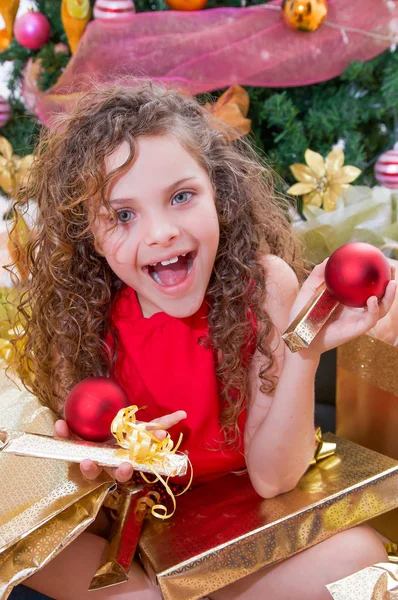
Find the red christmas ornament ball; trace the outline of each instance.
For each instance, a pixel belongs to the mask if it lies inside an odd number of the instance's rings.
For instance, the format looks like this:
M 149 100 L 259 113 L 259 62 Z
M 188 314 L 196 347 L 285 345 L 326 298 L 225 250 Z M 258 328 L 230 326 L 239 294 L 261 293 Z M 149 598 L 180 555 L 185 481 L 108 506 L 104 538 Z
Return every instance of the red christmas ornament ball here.
M 112 437 L 110 429 L 113 420 L 119 410 L 129 406 L 129 402 L 126 395 L 119 385 L 107 378 L 103 377 L 93 377 L 85 379 L 80 382 L 72 389 L 67 398 L 65 404 L 65 419 L 70 430 L 84 440 L 96 442 L 103 442 L 108 440 Z
M 29 11 L 16 20 L 14 26 L 14 35 L 18 42 L 24 47 L 31 50 L 36 50 L 41 48 L 49 40 L 51 33 L 51 29 L 49 21 L 41 12 Z
M 4 126 L 9 120 L 11 116 L 11 107 L 9 102 L 5 98 L 0 96 L 0 128 Z
M 398 144 L 395 144 L 394 148 L 385 152 L 377 159 L 374 170 L 375 176 L 380 185 L 393 189 L 398 189 Z
M 344 245 L 337 249 L 330 257 L 326 265 L 325 274 L 325 280 L 328 291 L 343 305 L 351 307 L 364 307 L 369 297 L 374 296 L 381 300 L 391 277 L 390 265 L 387 259 L 380 250 L 370 244 L 359 242 L 353 242 Z

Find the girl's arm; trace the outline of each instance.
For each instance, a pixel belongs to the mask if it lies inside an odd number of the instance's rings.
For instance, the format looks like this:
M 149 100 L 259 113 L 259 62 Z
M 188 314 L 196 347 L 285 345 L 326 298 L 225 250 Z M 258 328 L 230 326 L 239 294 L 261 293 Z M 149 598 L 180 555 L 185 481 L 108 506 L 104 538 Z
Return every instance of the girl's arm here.
M 264 363 L 264 357 L 257 352 L 252 360 L 252 391 L 245 432 L 245 450 L 248 469 L 252 484 L 262 497 L 273 497 L 294 488 L 306 470 L 313 456 L 315 447 L 314 424 L 314 382 L 321 352 L 335 347 L 368 331 L 390 308 L 395 296 L 396 282 L 390 282 L 383 300 L 378 304 L 376 298 L 369 299 L 367 309 L 339 308 L 308 349 L 292 354 L 282 340 L 281 335 L 322 282 L 326 261 L 315 268 L 297 295 L 298 287 L 297 278 L 289 266 L 280 257 L 268 256 L 263 258 L 267 279 L 267 295 L 265 308 L 274 325 L 274 331 L 269 342 L 274 352 L 275 363 L 272 374 L 279 377 L 274 396 L 268 396 L 260 391 L 259 369 Z

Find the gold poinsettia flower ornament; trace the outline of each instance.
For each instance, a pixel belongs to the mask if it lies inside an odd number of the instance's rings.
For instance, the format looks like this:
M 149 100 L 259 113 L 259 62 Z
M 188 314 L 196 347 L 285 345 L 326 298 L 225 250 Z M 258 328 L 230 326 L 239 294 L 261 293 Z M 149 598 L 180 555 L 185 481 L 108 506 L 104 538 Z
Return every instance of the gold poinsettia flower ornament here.
M 311 205 L 321 207 L 328 212 L 335 210 L 337 205 L 337 201 L 343 189 L 351 187 L 348 185 L 357 178 L 362 171 L 358 168 L 350 165 L 344 166 L 344 151 L 340 148 L 336 148 L 329 153 L 325 159 L 319 154 L 307 148 L 304 155 L 306 164 L 294 164 L 290 166 L 291 171 L 298 182 L 289 188 L 286 193 L 293 195 L 303 196 L 304 205 Z
M 0 187 L 8 194 L 12 194 L 19 187 L 23 185 L 33 159 L 33 155 L 28 155 L 22 158 L 13 154 L 13 148 L 9 141 L 4 137 L 0 136 Z

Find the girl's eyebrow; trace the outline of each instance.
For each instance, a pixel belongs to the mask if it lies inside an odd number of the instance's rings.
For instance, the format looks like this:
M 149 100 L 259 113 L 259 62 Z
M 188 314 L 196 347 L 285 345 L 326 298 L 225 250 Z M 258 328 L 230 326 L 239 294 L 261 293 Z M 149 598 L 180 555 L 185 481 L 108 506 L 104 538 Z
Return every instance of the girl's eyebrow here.
M 188 181 L 193 181 L 198 178 L 194 175 L 193 176 L 189 176 L 177 181 L 177 182 L 173 183 L 165 188 L 166 195 Z M 123 204 L 127 202 L 137 202 L 137 200 L 131 196 L 126 198 L 119 198 L 110 200 L 110 205 L 119 205 Z

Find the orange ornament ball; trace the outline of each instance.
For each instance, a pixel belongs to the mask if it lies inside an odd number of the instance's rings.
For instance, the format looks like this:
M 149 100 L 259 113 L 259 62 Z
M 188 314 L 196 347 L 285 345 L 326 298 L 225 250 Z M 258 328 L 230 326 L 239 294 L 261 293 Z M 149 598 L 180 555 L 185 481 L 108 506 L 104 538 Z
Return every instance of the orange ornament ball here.
M 290 26 L 299 31 L 313 31 L 317 30 L 327 15 L 327 4 L 326 0 L 283 0 L 282 7 L 282 12 L 285 22 Z
M 208 0 L 165 0 L 167 5 L 171 10 L 184 11 L 195 11 L 200 10 L 206 7 Z

